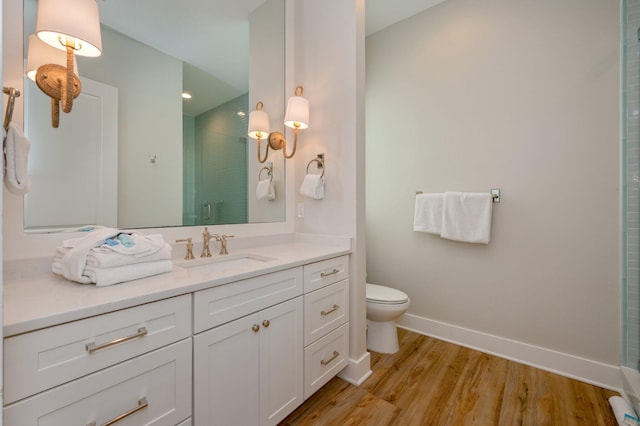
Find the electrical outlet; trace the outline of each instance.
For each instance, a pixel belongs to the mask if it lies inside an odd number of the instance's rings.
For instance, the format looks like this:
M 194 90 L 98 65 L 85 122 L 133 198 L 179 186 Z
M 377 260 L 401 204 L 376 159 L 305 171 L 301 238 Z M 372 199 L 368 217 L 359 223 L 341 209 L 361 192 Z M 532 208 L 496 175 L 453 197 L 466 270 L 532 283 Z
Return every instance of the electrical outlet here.
M 297 206 L 297 217 L 299 218 L 303 218 L 304 216 L 304 203 L 298 203 Z

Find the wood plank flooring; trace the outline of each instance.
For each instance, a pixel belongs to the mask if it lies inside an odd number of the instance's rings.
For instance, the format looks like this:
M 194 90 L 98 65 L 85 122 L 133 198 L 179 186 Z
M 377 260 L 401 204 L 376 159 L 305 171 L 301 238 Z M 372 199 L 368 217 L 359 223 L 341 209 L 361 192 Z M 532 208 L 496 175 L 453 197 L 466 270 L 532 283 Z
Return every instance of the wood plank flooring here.
M 371 352 L 372 374 L 359 388 L 337 378 L 333 379 L 282 422 L 279 426 L 328 425 L 408 425 L 492 425 L 569 426 L 574 425 L 617 426 L 607 399 L 617 393 L 511 361 L 404 330 L 399 329 L 400 351 L 392 356 Z

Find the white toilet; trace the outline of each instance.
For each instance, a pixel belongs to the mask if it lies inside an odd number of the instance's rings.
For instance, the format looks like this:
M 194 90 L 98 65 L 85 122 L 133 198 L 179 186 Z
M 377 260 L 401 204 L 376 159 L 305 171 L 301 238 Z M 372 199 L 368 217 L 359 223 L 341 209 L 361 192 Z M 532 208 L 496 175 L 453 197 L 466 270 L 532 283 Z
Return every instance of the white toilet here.
M 367 343 L 368 349 L 376 352 L 389 354 L 397 352 L 399 348 L 396 326 L 396 320 L 408 310 L 410 303 L 409 297 L 403 292 L 393 288 L 367 283 L 366 288 Z

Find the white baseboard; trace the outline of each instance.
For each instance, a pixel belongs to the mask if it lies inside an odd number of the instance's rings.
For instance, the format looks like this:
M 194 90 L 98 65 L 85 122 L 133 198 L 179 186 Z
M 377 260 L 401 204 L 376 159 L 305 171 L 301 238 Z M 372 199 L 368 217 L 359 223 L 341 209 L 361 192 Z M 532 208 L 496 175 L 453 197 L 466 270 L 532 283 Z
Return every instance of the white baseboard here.
M 372 373 L 370 366 L 370 353 L 365 351 L 365 354 L 358 359 L 349 358 L 349 364 L 337 375 L 342 379 L 356 386 L 360 386 Z
M 619 392 L 622 388 L 622 378 L 619 366 L 610 365 L 560 352 L 501 337 L 429 319 L 411 314 L 405 314 L 398 321 L 398 326 L 418 333 L 511 360 L 601 387 Z

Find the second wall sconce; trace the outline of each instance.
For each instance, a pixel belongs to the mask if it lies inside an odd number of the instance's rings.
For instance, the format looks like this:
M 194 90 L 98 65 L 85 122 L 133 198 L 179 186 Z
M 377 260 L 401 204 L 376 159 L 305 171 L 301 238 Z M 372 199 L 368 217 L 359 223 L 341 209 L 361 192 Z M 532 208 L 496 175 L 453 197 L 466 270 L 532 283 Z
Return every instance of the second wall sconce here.
M 295 155 L 297 145 L 298 131 L 309 127 L 309 101 L 303 97 L 303 90 L 302 86 L 296 86 L 295 95 L 289 98 L 286 109 L 284 122 L 285 126 L 294 129 L 294 138 L 293 147 L 291 153 L 287 153 L 287 143 L 283 133 L 276 131 L 270 132 L 268 113 L 262 111 L 262 102 L 258 102 L 256 106 L 256 111 L 250 112 L 249 123 L 249 136 L 258 140 L 258 162 L 263 163 L 267 160 L 269 149 L 276 150 L 282 149 L 285 158 L 290 159 Z M 268 142 L 264 158 L 260 156 L 260 143 L 263 136 L 268 135 Z
M 37 69 L 35 81 L 39 88 L 52 99 L 52 127 L 58 127 L 60 102 L 64 113 L 69 113 L 72 109 L 73 101 L 81 91 L 81 85 L 77 73 L 74 55 L 96 57 L 101 55 L 102 49 L 98 6 L 96 0 L 39 0 L 38 5 L 36 32 L 37 37 L 47 44 L 66 53 L 66 60 L 63 66 L 56 61 L 39 65 Z

